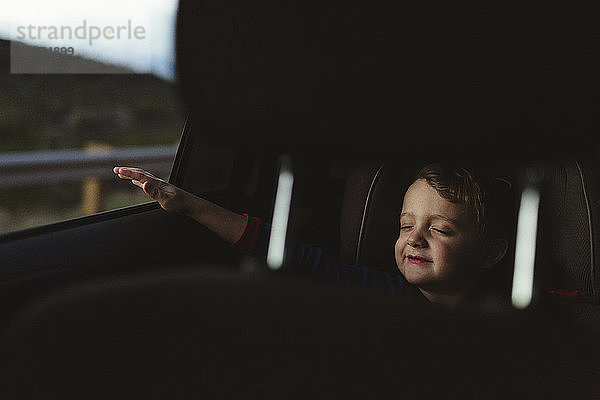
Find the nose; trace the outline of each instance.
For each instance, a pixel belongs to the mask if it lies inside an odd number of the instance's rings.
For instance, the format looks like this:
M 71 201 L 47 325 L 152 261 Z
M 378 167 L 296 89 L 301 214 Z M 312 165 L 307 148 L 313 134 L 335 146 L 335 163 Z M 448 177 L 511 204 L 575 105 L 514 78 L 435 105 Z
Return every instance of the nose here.
M 419 248 L 426 247 L 427 243 L 425 239 L 421 233 L 418 229 L 414 229 L 408 237 L 407 240 L 407 244 L 412 247 L 415 248 Z

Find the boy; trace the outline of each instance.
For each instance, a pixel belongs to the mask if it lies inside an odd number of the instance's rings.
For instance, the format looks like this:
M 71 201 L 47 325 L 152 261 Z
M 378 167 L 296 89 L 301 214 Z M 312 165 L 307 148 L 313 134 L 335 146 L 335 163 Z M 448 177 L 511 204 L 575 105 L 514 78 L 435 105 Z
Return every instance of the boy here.
M 410 290 L 410 285 L 418 288 L 418 292 L 432 303 L 455 306 L 481 291 L 480 282 L 485 273 L 501 261 L 508 250 L 507 227 L 502 224 L 511 221 L 509 214 L 512 208 L 508 199 L 510 185 L 505 181 L 476 176 L 468 169 L 448 164 L 433 164 L 425 167 L 419 172 L 405 194 L 400 217 L 400 233 L 395 246 L 395 259 L 401 275 L 393 277 L 383 272 L 362 267 L 350 266 L 322 255 L 320 248 L 304 245 L 297 246 L 293 258 L 297 261 L 296 266 L 320 274 L 324 279 L 358 284 L 362 287 L 369 287 L 394 292 Z M 264 246 L 266 230 L 260 220 L 232 212 L 174 186 L 141 169 L 115 166 L 114 171 L 121 178 L 131 180 L 167 211 L 187 215 L 204 225 L 240 251 L 247 252 Z

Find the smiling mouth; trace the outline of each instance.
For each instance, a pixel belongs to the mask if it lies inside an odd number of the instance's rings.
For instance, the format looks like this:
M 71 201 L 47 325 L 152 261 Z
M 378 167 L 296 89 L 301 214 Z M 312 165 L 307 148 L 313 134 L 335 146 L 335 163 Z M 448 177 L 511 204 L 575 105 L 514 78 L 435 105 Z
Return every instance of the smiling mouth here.
M 431 263 L 432 261 L 426 258 L 418 256 L 410 255 L 406 257 L 410 263 L 417 264 L 422 264 Z

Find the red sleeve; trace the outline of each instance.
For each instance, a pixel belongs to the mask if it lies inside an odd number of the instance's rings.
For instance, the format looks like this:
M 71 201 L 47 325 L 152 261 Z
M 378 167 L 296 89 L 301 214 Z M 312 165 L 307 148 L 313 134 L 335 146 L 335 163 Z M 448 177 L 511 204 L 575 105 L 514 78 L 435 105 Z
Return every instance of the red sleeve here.
M 249 217 L 248 214 L 243 214 L 247 220 L 246 228 L 240 238 L 233 245 L 232 243 L 232 248 L 238 252 L 243 254 L 247 254 L 251 252 L 255 245 L 259 237 L 260 232 L 261 220 L 256 217 Z

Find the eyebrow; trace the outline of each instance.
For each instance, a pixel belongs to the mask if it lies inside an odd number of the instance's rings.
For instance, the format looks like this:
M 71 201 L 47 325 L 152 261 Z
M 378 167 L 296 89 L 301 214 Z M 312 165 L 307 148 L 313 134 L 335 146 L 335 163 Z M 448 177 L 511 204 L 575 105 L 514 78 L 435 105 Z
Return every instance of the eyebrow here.
M 436 218 L 444 220 L 455 225 L 458 225 L 458 222 L 456 220 L 449 217 L 444 216 L 440 214 L 431 214 L 427 216 L 430 218 Z M 400 214 L 400 218 L 405 217 L 414 217 L 414 214 L 405 212 Z

